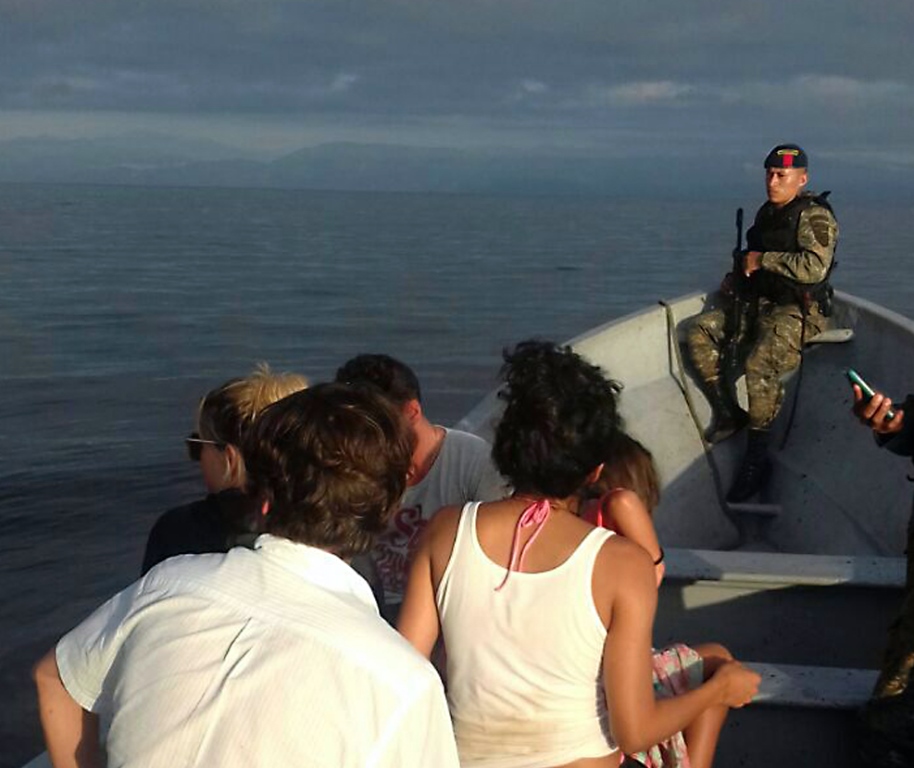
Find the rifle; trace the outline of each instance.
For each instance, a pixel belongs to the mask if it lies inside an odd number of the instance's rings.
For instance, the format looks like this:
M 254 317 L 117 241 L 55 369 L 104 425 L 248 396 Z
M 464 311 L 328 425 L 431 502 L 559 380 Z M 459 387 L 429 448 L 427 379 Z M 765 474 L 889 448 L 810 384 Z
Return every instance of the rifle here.
M 728 322 L 729 329 L 727 344 L 723 356 L 722 367 L 723 379 L 731 391 L 731 395 L 736 403 L 735 385 L 740 373 L 740 343 L 744 334 L 743 322 L 745 317 L 747 306 L 745 294 L 748 282 L 743 271 L 743 261 L 744 253 L 742 248 L 743 230 L 743 208 L 739 207 L 736 212 L 736 245 L 732 253 L 733 265 L 731 275 L 732 291 L 730 312 Z

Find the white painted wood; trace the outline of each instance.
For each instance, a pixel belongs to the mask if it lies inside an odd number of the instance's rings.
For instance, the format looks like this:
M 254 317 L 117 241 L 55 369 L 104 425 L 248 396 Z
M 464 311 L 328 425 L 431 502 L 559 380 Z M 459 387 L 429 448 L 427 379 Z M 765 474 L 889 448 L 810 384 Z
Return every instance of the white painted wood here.
M 905 583 L 905 559 L 901 557 L 870 557 L 772 553 L 768 552 L 726 551 L 670 548 L 665 551 L 666 579 L 672 581 L 706 581 L 777 584 L 793 586 L 820 586 L 839 585 L 900 590 Z
M 753 701 L 753 706 L 790 706 L 816 708 L 858 709 L 869 697 L 875 684 L 878 672 L 873 670 L 745 662 L 762 676 L 759 693 Z

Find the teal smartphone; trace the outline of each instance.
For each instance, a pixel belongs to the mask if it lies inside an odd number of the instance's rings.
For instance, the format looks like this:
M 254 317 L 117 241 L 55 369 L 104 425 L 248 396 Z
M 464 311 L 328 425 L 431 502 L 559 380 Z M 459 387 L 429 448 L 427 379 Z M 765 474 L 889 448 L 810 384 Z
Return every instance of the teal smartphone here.
M 868 402 L 876 393 L 869 384 L 853 369 L 846 369 L 846 375 L 851 384 L 855 384 L 859 386 L 864 397 Z M 885 421 L 891 421 L 895 416 L 895 412 L 890 408 L 885 417 Z

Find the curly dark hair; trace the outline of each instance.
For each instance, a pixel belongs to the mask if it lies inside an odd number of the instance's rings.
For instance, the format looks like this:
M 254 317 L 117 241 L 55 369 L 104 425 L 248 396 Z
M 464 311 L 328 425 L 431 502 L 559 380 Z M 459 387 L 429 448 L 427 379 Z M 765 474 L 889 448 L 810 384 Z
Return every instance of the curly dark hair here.
M 350 384 L 356 386 L 371 385 L 378 388 L 381 392 L 396 404 L 402 406 L 411 400 L 421 401 L 421 391 L 418 378 L 411 368 L 404 363 L 386 354 L 360 354 L 348 361 L 336 371 L 335 382 Z
M 346 559 L 368 550 L 402 499 L 414 441 L 398 409 L 379 393 L 340 384 L 323 384 L 295 393 L 265 408 L 242 444 L 248 475 L 247 493 L 260 502 L 270 502 L 264 528 L 270 533 L 320 548 Z
M 504 384 L 497 396 L 505 402 L 505 410 L 496 430 L 492 455 L 498 469 L 510 482 L 516 492 L 537 494 L 564 499 L 581 489 L 589 473 L 605 460 L 620 425 L 616 402 L 619 385 L 605 377 L 600 369 L 585 360 L 568 346 L 560 346 L 548 341 L 529 340 L 520 343 L 511 351 L 506 350 L 501 374 Z

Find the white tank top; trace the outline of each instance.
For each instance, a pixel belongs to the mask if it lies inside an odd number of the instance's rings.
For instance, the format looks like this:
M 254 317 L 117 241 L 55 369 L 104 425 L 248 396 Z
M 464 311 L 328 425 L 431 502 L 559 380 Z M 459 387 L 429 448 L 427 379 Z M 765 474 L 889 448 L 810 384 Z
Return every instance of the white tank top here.
M 476 533 L 477 501 L 464 505 L 451 555 L 436 595 L 447 655 L 448 696 L 462 768 L 546 768 L 582 758 L 606 756 L 617 749 L 609 733 L 602 674 L 602 658 L 606 633 L 592 597 L 592 573 L 597 554 L 613 532 L 594 528 L 565 562 L 550 571 L 540 573 L 512 572 L 501 590 L 496 592 L 507 570 L 489 559 L 480 546 Z

